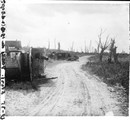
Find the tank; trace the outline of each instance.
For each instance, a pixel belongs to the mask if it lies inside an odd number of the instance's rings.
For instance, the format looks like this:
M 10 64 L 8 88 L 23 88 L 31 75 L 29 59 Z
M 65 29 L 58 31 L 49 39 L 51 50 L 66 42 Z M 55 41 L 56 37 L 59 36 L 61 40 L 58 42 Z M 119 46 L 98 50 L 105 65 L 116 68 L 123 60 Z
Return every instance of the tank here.
M 5 60 L 6 62 L 5 67 L 6 65 L 5 73 L 6 83 L 12 81 L 19 81 L 30 80 L 30 74 L 31 70 L 29 69 L 31 69 L 30 64 L 31 66 L 31 59 L 28 58 L 31 57 L 29 53 L 30 52 L 24 52 L 26 51 L 22 50 L 21 43 L 20 41 L 6 41 L 5 44 L 6 52 L 6 56 Z
M 9 51 L 7 55 L 6 56 L 6 60 L 5 58 L 6 62 L 5 76 L 7 81 L 10 80 L 14 80 L 21 81 L 21 80 L 23 81 L 29 79 L 30 79 L 30 74 L 29 59 L 29 54 L 27 53 L 22 53 L 22 51 L 18 50 L 14 50 L 16 51 Z
M 6 49 L 6 57 L 5 61 L 6 61 L 5 67 L 6 65 L 5 74 L 6 82 L 15 81 L 33 81 L 33 78 L 41 77 L 42 74 L 44 74 L 44 60 L 48 60 L 48 57 L 45 56 L 45 52 L 44 48 L 29 48 L 28 50 L 24 50 L 21 46 L 19 41 L 13 41 L 13 44 L 12 41 L 9 41 L 5 43 Z

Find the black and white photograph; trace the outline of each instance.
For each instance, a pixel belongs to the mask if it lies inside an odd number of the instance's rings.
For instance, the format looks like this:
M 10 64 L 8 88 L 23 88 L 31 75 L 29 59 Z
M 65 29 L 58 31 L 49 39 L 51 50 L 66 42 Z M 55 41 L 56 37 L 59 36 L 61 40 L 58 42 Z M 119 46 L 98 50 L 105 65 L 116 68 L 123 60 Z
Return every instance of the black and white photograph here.
M 5 7 L 6 15 L 5 21 L 2 21 L 6 28 L 5 33 L 5 97 L 5 117 L 16 116 L 33 116 L 37 117 L 56 116 L 83 116 L 88 117 L 95 116 L 118 116 L 129 117 L 129 40 L 129 3 L 113 2 L 107 3 L 103 2 L 94 3 L 86 2 L 15 2 L 13 3 L 6 1 Z

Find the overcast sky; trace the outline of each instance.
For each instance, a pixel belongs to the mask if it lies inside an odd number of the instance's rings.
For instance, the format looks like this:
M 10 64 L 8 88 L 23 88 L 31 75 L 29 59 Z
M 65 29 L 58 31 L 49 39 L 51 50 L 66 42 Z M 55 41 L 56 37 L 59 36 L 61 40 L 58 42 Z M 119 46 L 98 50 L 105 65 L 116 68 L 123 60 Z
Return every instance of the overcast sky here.
M 129 19 L 128 12 L 128 5 L 126 4 L 98 4 L 66 3 L 63 4 L 59 3 L 53 4 L 55 3 L 36 3 L 30 4 L 32 3 L 25 4 L 27 3 L 21 4 L 8 4 L 7 2 L 6 7 L 7 15 L 6 19 L 7 27 L 6 36 L 8 40 L 21 40 L 23 46 L 30 44 L 30 46 L 39 47 L 47 47 L 48 45 L 48 41 L 52 42 L 51 43 L 51 48 L 54 48 L 54 41 L 62 43 L 61 44 L 61 48 L 66 50 L 70 49 L 71 45 L 74 40 L 74 48 L 75 50 L 79 50 L 84 49 L 85 43 L 86 40 L 86 44 L 89 49 L 90 43 L 91 40 L 91 50 L 97 46 L 98 36 L 99 33 L 101 28 L 105 30 L 105 31 L 102 38 L 103 42 L 108 34 L 113 38 L 115 37 L 118 52 L 124 51 L 128 52 L 128 39 L 129 41 L 128 32 L 128 17 Z

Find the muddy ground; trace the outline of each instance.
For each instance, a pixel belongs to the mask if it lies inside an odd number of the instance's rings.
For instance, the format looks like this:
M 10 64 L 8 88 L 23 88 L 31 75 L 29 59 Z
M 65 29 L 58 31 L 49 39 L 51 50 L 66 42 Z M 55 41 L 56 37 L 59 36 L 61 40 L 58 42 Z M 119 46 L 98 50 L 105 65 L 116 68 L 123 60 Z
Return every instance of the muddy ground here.
M 125 103 L 125 96 L 123 96 L 123 88 L 118 86 L 116 87 L 110 87 L 106 84 L 102 82 L 102 80 L 97 77 L 93 75 L 89 74 L 89 71 L 84 71 L 81 69 L 82 65 L 87 63 L 86 62 L 88 61 L 88 57 L 80 57 L 79 61 L 77 61 L 62 63 L 55 65 L 51 67 L 47 67 L 46 70 L 47 77 L 50 78 L 48 81 L 42 84 L 39 84 L 39 89 L 37 90 L 24 91 L 22 90 L 14 90 L 12 89 L 6 90 L 6 115 L 9 116 L 102 116 L 106 115 L 123 116 L 127 116 L 128 114 L 128 108 L 124 107 L 129 103 Z M 37 81 L 40 82 L 44 80 L 41 79 Z

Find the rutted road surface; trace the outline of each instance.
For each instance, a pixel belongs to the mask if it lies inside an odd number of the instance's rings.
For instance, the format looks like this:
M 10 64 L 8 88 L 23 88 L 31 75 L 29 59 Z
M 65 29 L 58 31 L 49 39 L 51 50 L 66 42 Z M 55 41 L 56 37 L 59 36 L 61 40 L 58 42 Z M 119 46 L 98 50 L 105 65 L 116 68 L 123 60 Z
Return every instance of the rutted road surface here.
M 49 77 L 56 77 L 58 78 L 54 79 L 49 80 L 52 82 L 45 84 L 41 85 L 40 89 L 41 90 L 34 94 L 38 94 L 36 96 L 32 95 L 33 93 L 30 95 L 26 95 L 27 99 L 23 99 L 24 101 L 24 105 L 28 104 L 27 107 L 26 107 L 21 110 L 17 107 L 14 111 L 8 110 L 8 115 L 16 115 L 47 116 L 76 116 L 92 116 L 113 115 L 122 115 L 122 114 L 118 105 L 119 104 L 114 94 L 110 92 L 106 84 L 102 82 L 97 78 L 82 70 L 81 66 L 87 62 L 87 57 L 82 57 L 77 61 L 76 61 L 68 63 L 62 63 L 52 68 L 49 68 L 46 70 Z

